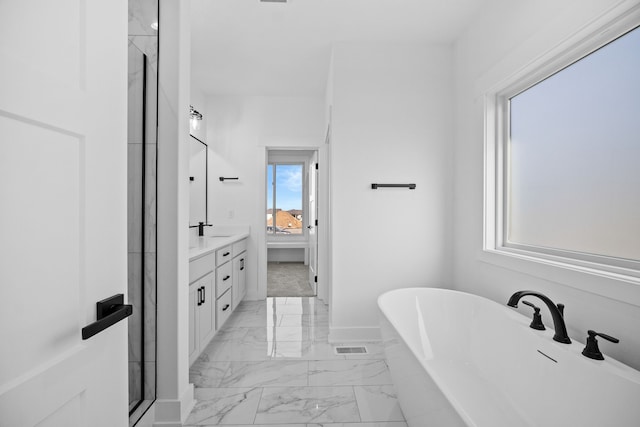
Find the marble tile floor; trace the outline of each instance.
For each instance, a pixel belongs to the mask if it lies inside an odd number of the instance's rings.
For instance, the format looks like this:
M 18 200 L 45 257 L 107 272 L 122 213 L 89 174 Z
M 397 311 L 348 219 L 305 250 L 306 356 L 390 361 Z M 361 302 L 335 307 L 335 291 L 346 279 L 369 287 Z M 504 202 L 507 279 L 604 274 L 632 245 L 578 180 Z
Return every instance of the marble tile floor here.
M 197 403 L 186 422 L 185 427 L 219 426 L 252 427 L 408 427 L 398 404 L 381 343 L 345 343 L 339 345 L 363 345 L 367 347 L 368 354 L 337 355 L 333 349 L 337 344 L 328 343 L 328 308 L 314 297 L 273 297 L 261 302 L 242 302 L 190 369 L 190 381 L 194 384 Z

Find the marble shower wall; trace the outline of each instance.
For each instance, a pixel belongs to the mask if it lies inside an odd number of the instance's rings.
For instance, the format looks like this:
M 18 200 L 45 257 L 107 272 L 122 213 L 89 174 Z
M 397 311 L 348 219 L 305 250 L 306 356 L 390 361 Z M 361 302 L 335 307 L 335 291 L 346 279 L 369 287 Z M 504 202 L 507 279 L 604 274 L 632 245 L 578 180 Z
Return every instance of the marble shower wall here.
M 129 0 L 129 26 L 128 49 L 129 60 L 128 85 L 128 302 L 133 305 L 133 313 L 129 320 L 129 401 L 131 407 L 141 400 L 155 400 L 156 356 L 156 205 L 157 106 L 158 31 L 151 26 L 158 21 L 158 0 Z

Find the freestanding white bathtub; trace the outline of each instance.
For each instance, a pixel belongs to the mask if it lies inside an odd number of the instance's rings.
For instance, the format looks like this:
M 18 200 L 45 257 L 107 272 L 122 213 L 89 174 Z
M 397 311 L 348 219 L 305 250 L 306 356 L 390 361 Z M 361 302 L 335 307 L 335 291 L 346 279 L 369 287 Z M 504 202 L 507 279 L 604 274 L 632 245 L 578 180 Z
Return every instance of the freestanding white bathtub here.
M 640 373 L 606 355 L 607 344 L 600 342 L 606 360 L 598 361 L 581 356 L 585 337 L 575 337 L 570 345 L 552 341 L 553 327 L 540 331 L 529 328 L 531 319 L 506 306 L 475 295 L 443 289 L 409 288 L 387 292 L 378 298 L 383 339 L 392 377 L 397 390 L 399 403 L 410 427 L 425 427 L 438 426 L 517 427 L 522 426 L 557 427 L 636 427 L 640 426 Z M 534 297 L 524 297 L 538 306 L 543 302 Z

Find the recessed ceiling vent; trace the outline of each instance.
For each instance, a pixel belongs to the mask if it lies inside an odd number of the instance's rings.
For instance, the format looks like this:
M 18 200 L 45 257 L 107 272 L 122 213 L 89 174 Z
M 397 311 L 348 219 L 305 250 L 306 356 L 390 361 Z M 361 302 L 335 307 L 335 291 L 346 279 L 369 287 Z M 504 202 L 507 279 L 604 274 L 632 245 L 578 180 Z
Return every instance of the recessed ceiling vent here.
M 274 3 L 287 3 L 287 0 L 260 0 L 261 2 Z

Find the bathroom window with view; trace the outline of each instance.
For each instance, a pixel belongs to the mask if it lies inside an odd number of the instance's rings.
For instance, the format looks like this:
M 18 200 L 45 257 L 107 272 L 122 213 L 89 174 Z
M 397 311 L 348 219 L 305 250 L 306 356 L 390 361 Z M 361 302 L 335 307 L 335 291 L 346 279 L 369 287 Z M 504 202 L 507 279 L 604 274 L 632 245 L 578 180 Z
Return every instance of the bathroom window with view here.
M 497 240 L 504 248 L 590 262 L 638 271 L 640 252 L 640 29 L 636 28 L 536 83 L 504 94 L 497 106 L 503 113 L 502 160 L 501 199 L 501 238 Z
M 293 164 L 269 163 L 267 169 L 267 198 L 266 229 L 268 235 L 288 236 L 303 235 L 303 186 L 304 164 Z

